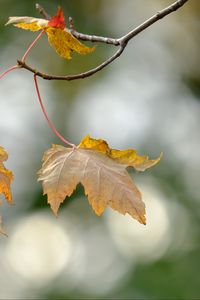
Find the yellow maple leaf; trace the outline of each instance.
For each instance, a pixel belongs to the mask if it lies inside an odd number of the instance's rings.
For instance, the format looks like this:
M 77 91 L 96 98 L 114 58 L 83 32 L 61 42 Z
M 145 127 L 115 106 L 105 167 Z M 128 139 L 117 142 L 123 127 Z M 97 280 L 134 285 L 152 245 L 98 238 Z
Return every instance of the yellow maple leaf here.
M 94 51 L 95 49 L 94 47 L 90 48 L 84 45 L 77 40 L 71 33 L 66 30 L 61 30 L 63 29 L 50 27 L 46 29 L 46 31 L 48 35 L 48 40 L 50 44 L 56 51 L 60 56 L 67 59 L 71 59 L 71 53 L 74 51 L 82 55 L 87 54 Z
M 126 150 L 122 150 L 110 149 L 106 141 L 99 139 L 97 140 L 92 138 L 88 135 L 80 142 L 79 147 L 82 148 L 93 149 L 101 152 L 107 155 L 121 164 L 124 164 L 130 167 L 134 167 L 135 169 L 139 171 L 143 171 L 153 166 L 159 162 L 162 156 L 162 152 L 160 155 L 157 159 L 151 160 L 149 160 L 148 156 L 141 156 L 137 155 L 137 151 L 135 150 L 130 149 Z
M 9 21 L 5 24 L 7 25 L 12 24 L 17 27 L 23 29 L 27 30 L 34 31 L 44 30 L 48 36 L 48 40 L 50 44 L 56 51 L 60 56 L 67 59 L 71 59 L 71 53 L 74 51 L 80 54 L 87 54 L 93 52 L 95 49 L 95 47 L 88 47 L 78 41 L 70 32 L 66 27 L 65 22 L 64 15 L 62 9 L 58 8 L 57 15 L 53 17 L 49 20 L 24 16 L 25 17 L 9 17 Z
M 97 140 L 86 136 L 80 143 L 78 147 L 74 149 L 65 147 L 58 145 L 52 145 L 52 148 L 45 152 L 43 159 L 43 164 L 39 174 L 38 180 L 42 181 L 44 194 L 47 194 L 49 203 L 54 213 L 57 214 L 60 205 L 64 200 L 66 196 L 70 196 L 76 188 L 77 184 L 80 183 L 84 186 L 85 193 L 88 197 L 89 202 L 97 215 L 101 215 L 106 207 L 109 206 L 115 210 L 123 214 L 129 214 L 143 224 L 146 224 L 145 211 L 145 206 L 141 198 L 141 194 L 135 185 L 126 168 L 130 166 L 138 170 L 144 170 L 154 165 L 160 161 L 161 155 L 156 160 L 149 160 L 147 156 L 138 156 L 135 150 L 126 150 L 122 151 L 118 150 L 110 149 L 106 141 L 101 139 Z
M 5 197 L 8 202 L 11 203 L 12 201 L 12 197 L 10 185 L 11 185 L 11 181 L 13 180 L 13 176 L 12 172 L 6 169 L 3 162 L 7 160 L 8 156 L 8 155 L 4 148 L 0 146 L 0 194 L 4 194 Z M 0 234 L 2 234 L 6 235 L 6 234 L 2 226 L 2 220 L 0 215 Z
M 4 148 L 2 147 L 0 147 L 0 194 L 3 193 L 7 201 L 10 203 L 12 202 L 12 197 L 10 185 L 11 185 L 11 181 L 13 180 L 13 175 L 11 171 L 7 170 L 4 166 L 3 161 L 6 161 L 8 157 L 8 155 Z

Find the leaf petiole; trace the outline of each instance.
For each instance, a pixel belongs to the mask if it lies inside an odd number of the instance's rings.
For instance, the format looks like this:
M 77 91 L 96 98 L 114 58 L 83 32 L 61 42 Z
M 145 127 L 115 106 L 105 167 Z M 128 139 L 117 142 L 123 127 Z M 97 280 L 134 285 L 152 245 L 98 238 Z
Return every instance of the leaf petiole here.
M 61 141 L 70 146 L 74 149 L 77 147 L 75 144 L 71 143 L 62 136 L 57 130 L 51 121 L 46 111 L 42 101 L 38 85 L 37 79 L 37 75 L 35 73 L 34 75 L 34 81 L 39 102 L 43 113 L 46 119 L 48 124 L 51 129 Z
M 24 63 L 29 53 L 32 48 L 44 33 L 46 31 L 43 31 L 45 30 L 41 31 L 39 35 L 36 38 L 31 44 L 26 51 L 23 57 L 22 58 L 22 62 Z M 0 79 L 1 79 L 6 75 L 12 71 L 18 68 L 22 68 L 21 67 L 20 65 L 16 65 L 12 67 L 7 70 L 0 75 Z
M 10 68 L 0 75 L 0 79 L 1 79 L 6 75 L 12 71 L 18 68 L 20 68 L 20 66 L 18 65 L 16 65 Z
M 40 38 L 45 32 L 43 29 L 38 36 L 36 38 L 31 44 L 26 51 L 23 57 L 22 56 L 22 61 L 24 64 L 26 57 L 27 59 L 27 57 L 29 53 L 32 48 Z

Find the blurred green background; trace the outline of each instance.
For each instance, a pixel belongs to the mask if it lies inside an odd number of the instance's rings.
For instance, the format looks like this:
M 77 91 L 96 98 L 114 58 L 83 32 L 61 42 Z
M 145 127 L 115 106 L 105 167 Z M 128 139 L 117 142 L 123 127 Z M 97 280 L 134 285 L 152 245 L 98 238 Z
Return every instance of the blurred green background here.
M 33 75 L 25 70 L 17 70 L 3 78 L 0 83 L 0 143 L 9 153 L 9 159 L 5 166 L 13 170 L 15 177 L 13 188 L 14 205 L 10 207 L 4 202 L 0 209 L 9 238 L 0 237 L 0 299 L 7 299 L 200 299 L 200 293 L 200 181 L 200 54 L 200 0 L 189 0 L 185 6 L 152 26 L 131 41 L 121 57 L 106 69 L 87 79 L 70 82 L 46 81 L 39 79 L 41 93 L 48 112 L 58 130 L 73 143 L 78 143 L 87 133 L 93 137 L 106 139 L 111 147 L 119 149 L 134 148 L 141 154 L 147 154 L 154 159 L 163 150 L 164 157 L 159 165 L 143 173 L 133 172 L 134 180 L 143 195 L 147 208 L 147 226 L 142 226 L 128 216 L 123 216 L 108 208 L 100 218 L 94 214 L 80 186 L 71 198 L 66 200 L 61 207 L 58 218 L 54 217 L 42 193 L 41 183 L 38 183 L 36 174 L 40 167 L 43 153 L 53 143 L 61 143 L 48 127 L 40 110 L 33 82 Z M 48 1 L 39 1 L 51 15 L 55 15 L 58 5 L 62 6 L 66 17 L 73 16 L 78 32 L 115 37 L 120 37 L 152 15 L 172 2 L 163 0 L 75 0 Z M 39 16 L 35 9 L 35 1 L 0 0 L 1 11 L 0 18 L 0 73 L 15 64 L 17 59 L 22 57 L 27 47 L 37 34 L 15 28 L 4 26 L 9 16 Z M 87 56 L 74 55 L 73 61 L 66 61 L 58 56 L 48 44 L 45 35 L 32 50 L 27 62 L 39 70 L 53 74 L 75 74 L 95 66 L 110 56 L 116 49 L 112 46 L 98 44 L 96 52 Z

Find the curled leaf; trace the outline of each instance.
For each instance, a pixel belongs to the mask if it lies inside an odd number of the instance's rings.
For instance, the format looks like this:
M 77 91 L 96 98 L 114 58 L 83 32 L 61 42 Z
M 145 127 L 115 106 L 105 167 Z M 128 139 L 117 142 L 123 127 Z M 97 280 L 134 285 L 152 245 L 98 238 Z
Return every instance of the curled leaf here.
M 9 19 L 7 23 L 4 25 L 8 25 L 12 24 L 16 27 L 27 30 L 33 31 L 37 31 L 42 30 L 46 27 L 48 26 L 48 21 L 44 19 L 35 18 L 31 17 L 23 16 L 25 17 L 9 17 Z
M 94 51 L 95 47 L 90 48 L 84 45 L 77 40 L 71 33 L 66 30 L 56 29 L 58 28 L 56 28 L 51 27 L 46 29 L 46 30 L 48 37 L 49 44 L 53 47 L 60 56 L 67 59 L 71 59 L 71 53 L 74 51 L 78 53 L 79 54 L 87 54 Z
M 134 160 L 137 161 L 136 165 L 136 169 L 144 169 L 153 165 L 159 161 L 160 157 L 155 160 L 148 160 L 146 156 L 139 163 L 139 157 L 134 150 L 128 150 L 127 156 L 123 150 L 123 160 L 120 156 L 120 150 L 116 150 L 110 149 L 106 141 L 102 140 L 96 140 L 86 136 L 76 149 L 68 148 L 54 144 L 52 148 L 45 152 L 43 159 L 43 164 L 39 174 L 38 180 L 42 181 L 44 194 L 48 194 L 48 202 L 56 215 L 60 205 L 64 200 L 66 196 L 70 196 L 76 188 L 77 184 L 80 183 L 84 186 L 85 193 L 88 197 L 89 202 L 93 208 L 97 215 L 101 215 L 106 207 L 109 206 L 114 209 L 123 214 L 129 214 L 143 224 L 146 224 L 145 211 L 145 206 L 141 198 L 141 194 L 135 185 L 132 179 L 126 169 L 129 166 L 134 167 Z M 133 151 L 135 158 L 130 155 L 130 151 Z
M 88 134 L 81 142 L 79 145 L 80 148 L 84 148 L 93 149 L 101 152 L 107 155 L 111 158 L 120 163 L 130 167 L 134 167 L 136 170 L 141 171 L 145 171 L 146 169 L 151 167 L 158 163 L 162 157 L 162 152 L 159 157 L 153 160 L 150 160 L 148 156 L 140 156 L 138 155 L 136 150 L 129 149 L 127 150 L 122 150 L 110 149 L 106 141 L 105 141 L 101 139 L 98 140 L 91 138 Z
M 48 40 L 50 44 L 56 51 L 60 56 L 66 59 L 71 59 L 71 54 L 73 51 L 79 54 L 87 54 L 93 52 L 95 49 L 95 47 L 88 47 L 78 41 L 70 32 L 66 27 L 65 22 L 64 15 L 62 9 L 58 7 L 57 15 L 53 17 L 49 20 L 24 16 L 25 17 L 10 17 L 6 25 L 12 24 L 16 27 L 27 30 L 34 31 L 44 30 L 48 36 Z

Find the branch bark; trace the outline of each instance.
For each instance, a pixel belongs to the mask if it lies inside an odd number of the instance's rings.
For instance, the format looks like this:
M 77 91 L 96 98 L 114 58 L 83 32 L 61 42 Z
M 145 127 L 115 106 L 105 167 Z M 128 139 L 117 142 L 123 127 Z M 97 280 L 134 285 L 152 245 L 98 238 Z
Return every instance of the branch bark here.
M 36 6 L 36 9 L 44 18 L 48 20 L 49 18 L 50 20 L 50 16 L 40 4 L 36 3 L 35 8 Z
M 103 69 L 110 64 L 115 60 L 122 54 L 130 40 L 150 26 L 166 16 L 177 10 L 183 6 L 189 0 L 177 0 L 169 6 L 158 12 L 141 24 L 120 38 L 115 39 L 115 38 L 104 37 L 92 35 L 89 35 L 77 32 L 75 28 L 73 19 L 70 17 L 69 22 L 70 20 L 70 31 L 76 38 L 84 41 L 88 41 L 97 43 L 104 43 L 109 44 L 115 46 L 119 46 L 119 49 L 108 59 L 98 66 L 88 71 L 81 73 L 73 75 L 62 76 L 52 75 L 46 74 L 36 70 L 27 64 L 23 61 L 18 60 L 18 66 L 27 70 L 46 80 L 65 80 L 69 81 L 73 80 L 82 79 L 93 75 Z M 45 18 L 49 19 L 50 17 L 46 12 L 43 7 L 36 3 L 36 8 Z

